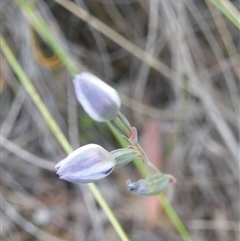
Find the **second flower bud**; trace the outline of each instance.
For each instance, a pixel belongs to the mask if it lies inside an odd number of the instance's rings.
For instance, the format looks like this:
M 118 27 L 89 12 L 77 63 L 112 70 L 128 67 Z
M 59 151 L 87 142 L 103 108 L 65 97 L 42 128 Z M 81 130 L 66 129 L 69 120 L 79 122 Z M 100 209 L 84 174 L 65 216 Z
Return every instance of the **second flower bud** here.
M 108 176 L 112 172 L 115 167 L 121 167 L 127 164 L 132 161 L 136 158 L 140 157 L 140 153 L 134 148 L 129 147 L 115 150 L 111 152 L 109 152 L 100 146 L 96 144 L 88 144 L 77 149 L 70 154 L 63 160 L 56 164 L 55 169 L 60 178 L 73 183 L 88 183 L 97 181 Z

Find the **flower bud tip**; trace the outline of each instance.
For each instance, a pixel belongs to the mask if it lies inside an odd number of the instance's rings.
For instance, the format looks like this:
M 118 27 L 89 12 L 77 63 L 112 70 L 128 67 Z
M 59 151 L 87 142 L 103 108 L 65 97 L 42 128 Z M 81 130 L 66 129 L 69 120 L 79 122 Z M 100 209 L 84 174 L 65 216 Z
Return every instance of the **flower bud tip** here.
M 82 72 L 74 77 L 73 81 L 75 93 L 78 100 L 90 117 L 96 121 L 102 122 L 103 121 L 109 121 L 115 118 L 118 114 L 121 103 L 120 98 L 116 90 L 91 73 L 86 72 Z

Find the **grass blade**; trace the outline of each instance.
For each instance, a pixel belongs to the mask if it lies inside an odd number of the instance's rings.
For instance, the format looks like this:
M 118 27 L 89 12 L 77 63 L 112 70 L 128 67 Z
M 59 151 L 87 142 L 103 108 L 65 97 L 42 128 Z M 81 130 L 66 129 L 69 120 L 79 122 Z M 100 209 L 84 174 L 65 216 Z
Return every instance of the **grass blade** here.
M 226 0 L 209 0 L 210 2 L 224 14 L 239 30 L 240 28 L 240 14 L 239 12 L 230 1 Z

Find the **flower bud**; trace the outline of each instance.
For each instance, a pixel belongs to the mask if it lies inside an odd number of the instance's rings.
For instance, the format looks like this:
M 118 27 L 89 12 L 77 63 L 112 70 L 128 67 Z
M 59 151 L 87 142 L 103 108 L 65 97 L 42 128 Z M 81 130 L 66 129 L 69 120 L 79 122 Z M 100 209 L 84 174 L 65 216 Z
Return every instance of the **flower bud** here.
M 109 121 L 113 119 L 117 116 L 121 103 L 120 98 L 117 92 L 110 86 L 92 74 L 87 72 L 83 72 L 80 74 L 76 75 L 73 81 L 76 96 L 78 100 L 84 109 L 90 117 L 96 121 L 102 122 L 105 121 Z
M 100 146 L 95 144 L 89 144 L 79 148 L 70 154 L 64 159 L 58 163 L 57 163 L 55 167 L 56 171 L 60 178 L 74 183 L 87 183 L 96 181 L 101 179 L 109 175 L 113 170 L 115 166 L 115 161 L 113 157 L 112 157 L 110 153 Z
M 134 194 L 141 196 L 149 196 L 156 195 L 162 192 L 168 184 L 168 183 L 173 182 L 175 182 L 175 178 L 172 176 L 168 174 L 160 173 L 156 173 L 158 174 L 155 174 L 146 178 L 147 179 L 141 179 L 136 182 L 133 182 L 132 184 L 131 180 L 127 179 L 126 183 L 128 190 Z

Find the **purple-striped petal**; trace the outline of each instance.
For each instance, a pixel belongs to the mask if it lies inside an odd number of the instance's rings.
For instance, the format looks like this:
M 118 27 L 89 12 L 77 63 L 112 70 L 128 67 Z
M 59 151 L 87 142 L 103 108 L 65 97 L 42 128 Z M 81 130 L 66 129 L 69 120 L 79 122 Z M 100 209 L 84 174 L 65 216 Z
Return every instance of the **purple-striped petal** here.
M 87 183 L 96 181 L 101 179 L 109 175 L 113 170 L 115 166 L 115 161 L 113 157 L 112 157 L 110 153 L 100 146 L 95 144 L 89 144 L 79 148 L 70 154 L 63 160 L 56 164 L 55 168 L 60 178 L 74 183 Z
M 78 100 L 90 117 L 99 122 L 105 121 L 109 121 L 113 119 L 117 116 L 121 103 L 120 98 L 117 92 L 110 86 L 97 77 L 90 73 L 86 72 L 82 72 L 81 74 L 76 75 L 73 81 L 75 93 Z

